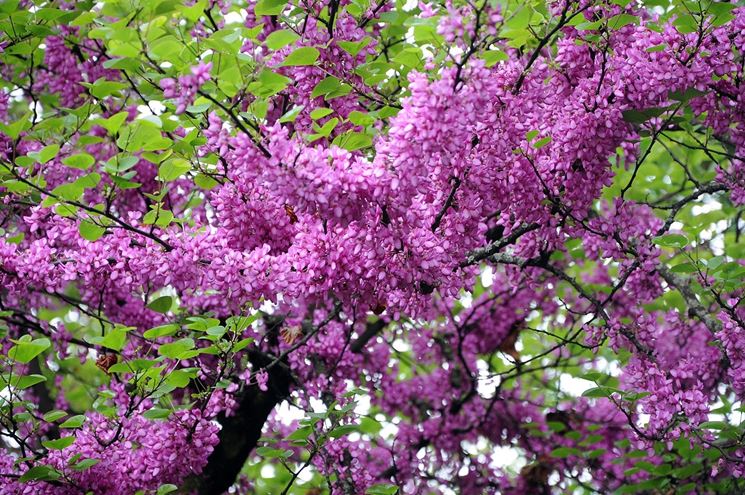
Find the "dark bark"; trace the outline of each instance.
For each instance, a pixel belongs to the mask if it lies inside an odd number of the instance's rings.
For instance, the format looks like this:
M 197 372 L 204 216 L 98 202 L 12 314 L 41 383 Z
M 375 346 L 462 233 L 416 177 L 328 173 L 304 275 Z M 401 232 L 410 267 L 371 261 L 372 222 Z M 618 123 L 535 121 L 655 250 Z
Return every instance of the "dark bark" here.
M 33 385 L 32 390 L 38 402 L 39 413 L 43 415 L 55 409 L 55 401 L 52 397 L 46 381 Z M 46 432 L 47 439 L 55 439 L 59 438 L 59 427 L 57 423 L 49 423 L 49 428 Z M 36 374 L 43 375 L 39 359 L 33 359 L 29 364 L 29 370 L 30 374 Z
M 229 417 L 222 415 L 217 419 L 222 426 L 219 436 L 219 442 L 210 456 L 206 467 L 196 482 L 198 495 L 219 495 L 224 493 L 235 481 L 246 460 L 261 436 L 263 426 L 274 407 L 288 396 L 292 377 L 289 369 L 285 363 L 280 362 L 268 369 L 268 388 L 266 392 L 260 390 L 257 385 L 248 386 L 237 398 L 239 406 L 235 414 Z M 263 353 L 254 350 L 249 356 L 254 369 L 267 367 L 274 359 Z
M 378 333 L 384 329 L 388 322 L 381 318 L 371 323 L 367 323 L 365 331 L 351 344 L 350 349 L 353 353 L 361 353 L 367 343 L 378 335 Z

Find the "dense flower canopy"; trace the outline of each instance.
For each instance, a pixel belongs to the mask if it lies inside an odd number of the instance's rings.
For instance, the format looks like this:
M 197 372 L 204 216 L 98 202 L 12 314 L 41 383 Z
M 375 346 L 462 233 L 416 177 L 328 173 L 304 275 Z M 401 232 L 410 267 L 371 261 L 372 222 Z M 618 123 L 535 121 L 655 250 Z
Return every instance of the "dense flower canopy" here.
M 740 424 L 745 388 L 745 217 L 745 9 L 728 2 L 700 1 L 328 0 L 119 0 L 87 1 L 2 0 L 0 9 L 0 494 L 393 494 L 740 493 L 745 489 L 745 425 Z

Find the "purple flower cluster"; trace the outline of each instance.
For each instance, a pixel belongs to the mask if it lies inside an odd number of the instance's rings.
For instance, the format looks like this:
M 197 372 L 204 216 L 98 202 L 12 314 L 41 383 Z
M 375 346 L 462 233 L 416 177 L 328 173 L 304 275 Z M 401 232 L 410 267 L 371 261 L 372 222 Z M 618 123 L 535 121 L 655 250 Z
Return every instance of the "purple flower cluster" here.
M 475 57 L 437 71 L 410 71 L 401 109 L 368 147 L 351 151 L 331 143 L 341 134 L 364 129 L 344 119 L 381 101 L 356 70 L 378 47 L 371 38 L 354 56 L 347 43 L 362 42 L 371 33 L 342 9 L 331 29 L 309 15 L 298 38 L 276 52 L 267 49 L 265 40 L 282 26 L 274 17 L 247 16 L 245 27 L 261 31 L 241 47 L 261 67 L 292 79 L 293 84 L 267 99 L 267 118 L 249 132 L 217 110 L 206 116 L 200 139 L 191 141 L 199 165 L 214 164 L 214 188 L 195 187 L 190 177 L 162 183 L 152 152 L 135 151 L 130 166 L 140 187 L 111 194 L 123 177 L 71 168 L 64 162 L 82 148 L 100 165 L 122 151 L 101 125 L 62 144 L 57 157 L 19 171 L 19 181 L 40 174 L 51 191 L 85 181 L 78 201 L 90 206 L 77 215 L 62 214 L 58 205 L 30 207 L 4 185 L 1 218 L 18 238 L 0 237 L 0 284 L 9 307 L 53 308 L 75 288 L 76 308 L 87 317 L 91 307 L 107 320 L 131 327 L 131 338 L 115 359 L 153 357 L 187 333 L 182 326 L 153 343 L 142 333 L 173 318 L 147 305 L 158 292 L 174 294 L 183 316 L 212 313 L 216 335 L 227 318 L 270 301 L 282 318 L 281 331 L 264 322 L 242 330 L 239 337 L 252 339 L 250 351 L 275 353 L 293 373 L 293 392 L 303 408 L 330 397 L 345 405 L 350 384 L 370 391 L 371 407 L 396 421 L 390 438 L 333 438 L 312 461 L 321 474 L 339 473 L 333 489 L 356 494 L 395 475 L 405 493 L 428 493 L 442 478 L 456 479 L 462 493 L 539 493 L 535 480 L 577 466 L 592 471 L 605 490 L 614 491 L 630 465 L 613 461 L 633 448 L 650 448 L 652 440 L 675 441 L 707 421 L 724 382 L 739 399 L 745 394 L 745 329 L 737 305 L 719 315 L 721 328 L 651 304 L 672 287 L 660 274 L 661 249 L 652 241 L 668 226 L 649 207 L 627 199 L 600 200 L 602 190 L 613 183 L 612 155 L 634 168 L 643 136 L 661 131 L 679 99 L 689 100 L 693 115 L 742 155 L 745 151 L 745 91 L 732 82 L 742 75 L 731 49 L 745 50 L 745 9 L 734 10 L 734 21 L 706 34 L 684 32 L 632 7 L 583 2 L 585 20 L 634 13 L 638 20 L 609 33 L 565 25 L 553 52 L 532 59 L 504 44 L 508 61 L 492 66 Z M 157 422 L 144 416 L 153 400 L 129 407 L 136 393 L 117 383 L 99 390 L 115 404 L 107 415 L 89 411 L 71 446 L 45 455 L 44 463 L 63 473 L 67 484 L 7 482 L 0 493 L 130 493 L 156 490 L 161 483 L 180 484 L 203 469 L 218 440 L 217 416 L 235 413 L 239 392 L 251 386 L 270 394 L 272 370 L 247 363 L 247 353 L 222 352 L 217 344 L 202 355 L 163 361 L 177 371 L 195 370 L 199 380 L 221 382 L 197 408 L 190 390 L 171 393 L 178 409 Z M 629 354 L 612 395 L 596 400 L 578 399 L 574 411 L 552 397 L 537 397 L 521 379 L 527 369 L 538 383 L 556 378 L 541 368 L 552 360 L 577 368 L 597 364 L 589 351 L 572 363 L 560 345 L 537 357 L 519 342 L 521 332 L 549 333 L 536 318 L 562 329 L 586 327 L 590 352 L 608 339 L 611 349 Z M 71 108 L 80 103 L 86 82 L 120 79 L 89 53 L 75 54 L 61 35 L 46 37 L 45 70 L 35 84 Z M 503 18 L 500 9 L 486 7 L 482 25 L 470 9 L 447 3 L 441 12 L 423 4 L 424 17 L 438 16 L 435 32 L 462 51 L 484 30 L 496 44 Z M 187 74 L 158 81 L 163 94 L 182 115 L 211 80 L 212 61 L 206 57 Z M 74 323 L 53 320 L 38 325 L 51 338 L 57 357 L 106 359 L 104 347 L 78 340 Z M 531 463 L 512 480 L 482 452 L 465 464 L 462 452 L 483 442 L 522 450 Z M 465 304 L 461 291 L 479 289 L 477 261 L 463 261 L 490 242 L 502 250 L 490 260 L 510 266 L 495 271 L 491 286 Z M 745 202 L 745 162 L 736 157 L 716 176 L 737 206 Z M 298 67 L 283 64 L 295 49 L 318 46 L 318 63 Z M 42 142 L 22 141 L 17 147 L 0 135 L 3 158 L 42 150 Z M 592 460 L 575 454 L 562 461 L 551 454 L 555 448 L 580 449 L 590 445 L 602 450 Z M 3 454 L 0 471 L 22 475 L 30 465 Z M 179 152 L 192 130 L 174 126 L 164 131 Z M 175 222 L 157 225 L 145 216 L 157 206 L 175 215 Z M 343 94 L 312 94 L 326 78 L 337 78 Z M 361 344 L 373 312 L 382 322 L 380 332 Z M 104 233 L 88 241 L 80 232 L 98 220 Z M 341 122 L 329 135 L 308 137 L 336 117 Z M 635 127 L 629 119 L 650 109 L 664 109 Z M 256 96 L 240 94 L 233 107 L 247 110 Z M 304 107 L 292 123 L 279 118 L 292 106 Z M 8 95 L 0 90 L 0 121 L 7 119 Z M 198 24 L 191 35 L 207 38 L 208 24 Z M 323 2 L 305 7 L 316 15 L 329 10 Z M 137 110 L 127 102 L 125 122 L 134 122 Z M 315 121 L 310 113 L 320 106 L 331 111 Z M 568 243 L 583 251 L 570 264 Z M 78 471 L 74 464 L 88 458 L 96 464 Z M 17 324 L 9 329 L 10 339 L 25 333 Z M 725 464 L 722 471 L 742 476 L 742 470 Z M 194 346 L 209 349 L 208 336 Z M 406 351 L 413 362 L 396 361 Z M 226 1 L 209 4 L 227 11 Z M 629 436 L 638 443 L 619 447 Z M 498 488 L 484 479 L 501 479 Z M 55 404 L 67 408 L 63 394 Z M 554 2 L 559 12 L 570 4 Z M 540 432 L 541 442 L 525 432 Z
M 172 78 L 164 78 L 160 80 L 160 85 L 163 90 L 163 94 L 164 98 L 176 100 L 176 114 L 180 114 L 185 112 L 187 107 L 192 104 L 200 87 L 210 80 L 210 71 L 212 68 L 212 62 L 202 62 L 191 68 L 190 73 L 179 77 L 177 81 Z

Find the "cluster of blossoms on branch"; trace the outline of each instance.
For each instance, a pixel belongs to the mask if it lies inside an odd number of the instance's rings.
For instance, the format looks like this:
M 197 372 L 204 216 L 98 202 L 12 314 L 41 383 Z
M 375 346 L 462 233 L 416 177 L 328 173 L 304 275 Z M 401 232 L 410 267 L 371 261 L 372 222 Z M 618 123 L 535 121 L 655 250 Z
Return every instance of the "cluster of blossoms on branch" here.
M 129 13 L 121 0 L 93 6 L 23 1 L 2 11 L 0 121 L 0 319 L 3 329 L 0 404 L 0 493 L 223 493 L 233 485 L 243 492 L 290 493 L 296 483 L 338 494 L 528 494 L 660 490 L 653 493 L 732 493 L 745 475 L 742 430 L 731 415 L 745 392 L 745 308 L 742 303 L 745 252 L 739 247 L 745 189 L 745 137 L 743 65 L 745 10 L 715 1 L 693 13 L 687 3 L 657 10 L 629 2 L 556 1 L 537 7 L 515 3 L 432 2 L 403 7 L 392 2 L 200 2 L 185 5 L 158 1 Z M 501 464 L 497 448 L 517 454 L 515 465 Z M 581 379 L 592 387 L 579 394 L 564 383 Z M 264 477 L 266 464 L 288 476 Z

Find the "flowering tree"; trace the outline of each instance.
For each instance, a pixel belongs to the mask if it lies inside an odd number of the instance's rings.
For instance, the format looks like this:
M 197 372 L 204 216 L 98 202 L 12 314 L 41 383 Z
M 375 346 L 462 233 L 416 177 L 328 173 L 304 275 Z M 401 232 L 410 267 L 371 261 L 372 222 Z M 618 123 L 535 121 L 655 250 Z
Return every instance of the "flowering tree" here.
M 745 9 L 717 1 L 518 1 L 264 0 L 230 1 L 121 0 L 85 1 L 2 0 L 0 9 L 0 494 L 322 494 L 741 493 L 745 488 L 745 427 L 740 423 L 745 385 L 745 242 L 740 242 L 745 195 Z

